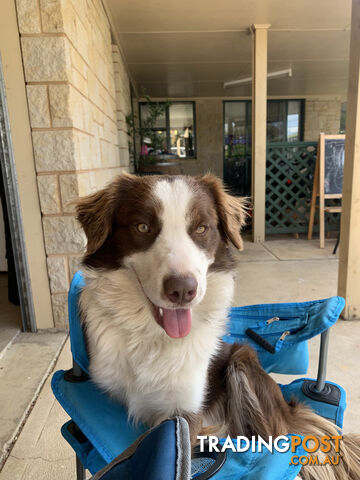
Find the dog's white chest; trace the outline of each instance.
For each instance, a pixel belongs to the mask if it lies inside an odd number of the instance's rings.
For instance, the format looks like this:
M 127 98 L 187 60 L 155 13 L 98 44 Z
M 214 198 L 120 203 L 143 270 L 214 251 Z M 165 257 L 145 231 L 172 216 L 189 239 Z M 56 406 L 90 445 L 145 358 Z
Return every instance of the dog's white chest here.
M 147 338 L 138 343 L 138 348 L 132 348 L 132 342 L 125 338 L 114 328 L 109 328 L 106 334 L 102 333 L 102 344 L 99 349 L 99 343 L 90 345 L 92 359 L 91 364 L 91 373 L 95 381 L 114 396 L 126 403 L 130 415 L 134 418 L 150 424 L 155 424 L 162 420 L 179 412 L 195 413 L 199 411 L 204 399 L 209 356 L 202 351 L 202 355 L 194 349 L 190 338 L 160 342 Z M 113 355 L 109 356 L 109 351 L 118 353 L 115 363 Z

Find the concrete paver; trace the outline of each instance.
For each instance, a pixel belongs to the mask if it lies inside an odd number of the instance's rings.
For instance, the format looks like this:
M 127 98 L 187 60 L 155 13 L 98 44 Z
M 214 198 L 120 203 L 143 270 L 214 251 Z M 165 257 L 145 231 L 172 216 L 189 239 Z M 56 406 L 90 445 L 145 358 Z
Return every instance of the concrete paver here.
M 336 294 L 337 288 L 337 276 L 338 262 L 335 258 L 330 260 L 275 261 L 269 262 L 244 262 L 240 263 L 237 269 L 237 273 L 234 300 L 234 305 L 247 305 L 261 303 L 290 302 L 302 301 L 325 298 Z
M 338 257 L 338 251 L 334 256 L 332 252 L 336 243 L 336 239 L 326 239 L 325 244 L 325 248 L 321 249 L 319 247 L 319 239 L 314 239 L 309 241 L 303 238 L 295 239 L 290 239 L 278 238 L 269 239 L 264 245 L 264 247 L 280 260 L 308 260 L 310 257 L 312 260 L 319 259 L 332 259 Z
M 44 332 L 39 334 L 27 333 L 21 333 L 17 336 L 9 349 L 0 360 L 0 448 L 0 458 L 6 454 L 7 447 L 11 442 L 25 415 L 39 389 L 52 361 L 56 356 L 66 337 L 66 332 Z
M 75 477 L 75 456 L 73 451 L 61 435 L 60 428 L 69 418 L 53 396 L 51 389 L 51 374 L 46 381 L 34 407 L 0 474 L 0 480 L 43 480 L 58 479 L 69 480 Z M 56 365 L 56 369 L 69 369 L 72 363 L 69 342 L 67 341 Z

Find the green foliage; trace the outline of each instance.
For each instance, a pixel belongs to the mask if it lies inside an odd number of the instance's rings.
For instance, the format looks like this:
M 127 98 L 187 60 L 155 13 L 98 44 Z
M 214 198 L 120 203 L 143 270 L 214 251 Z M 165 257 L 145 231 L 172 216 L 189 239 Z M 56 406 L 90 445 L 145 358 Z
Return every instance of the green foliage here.
M 141 125 L 137 126 L 137 116 L 133 113 L 126 116 L 126 121 L 128 129 L 128 134 L 133 140 L 136 136 L 140 138 L 142 144 L 145 138 L 149 139 L 154 152 L 148 155 L 144 156 L 139 155 L 139 158 L 135 165 L 136 169 L 140 163 L 145 163 L 149 164 L 156 163 L 156 152 L 162 148 L 163 142 L 163 137 L 156 131 L 156 126 L 158 119 L 165 115 L 167 110 L 171 103 L 168 99 L 164 102 L 153 102 L 144 89 L 140 96 L 145 100 L 147 107 L 147 117 L 141 119 Z

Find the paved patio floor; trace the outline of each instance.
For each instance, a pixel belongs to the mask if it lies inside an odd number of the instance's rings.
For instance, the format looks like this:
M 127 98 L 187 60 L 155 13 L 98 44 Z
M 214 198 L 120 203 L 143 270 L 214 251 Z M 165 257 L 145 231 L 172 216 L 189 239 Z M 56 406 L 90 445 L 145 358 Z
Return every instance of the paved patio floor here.
M 296 240 L 292 238 L 282 239 L 273 238 L 262 245 L 255 245 L 246 241 L 244 251 L 238 255 L 237 281 L 234 304 L 241 305 L 269 302 L 288 301 L 302 301 L 327 297 L 336 294 L 337 286 L 337 258 L 331 254 L 335 240 L 327 240 L 325 249 L 320 251 L 317 240 L 310 242 L 303 239 Z M 37 401 L 0 475 L 0 480 L 43 480 L 47 479 L 68 480 L 75 478 L 75 467 L 74 454 L 60 435 L 60 427 L 67 420 L 67 416 L 53 398 L 51 391 L 49 378 L 45 384 Z M 348 408 L 345 418 L 345 431 L 360 431 L 360 385 L 357 372 L 360 357 L 357 340 L 360 336 L 360 322 L 349 322 L 339 321 L 332 330 L 329 353 L 328 379 L 338 382 L 346 389 L 348 397 Z M 310 342 L 311 367 L 308 376 L 316 376 L 317 366 L 316 362 L 319 340 L 315 339 Z M 68 341 L 54 369 L 70 368 L 71 360 Z M 289 383 L 293 377 L 277 375 L 277 380 L 282 383 Z

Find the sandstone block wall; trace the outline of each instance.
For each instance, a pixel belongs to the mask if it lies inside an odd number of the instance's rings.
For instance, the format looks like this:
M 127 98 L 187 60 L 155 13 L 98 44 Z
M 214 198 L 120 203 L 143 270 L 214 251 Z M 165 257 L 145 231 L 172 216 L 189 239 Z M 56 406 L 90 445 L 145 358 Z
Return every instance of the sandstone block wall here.
M 34 152 L 42 217 L 55 327 L 62 328 L 67 325 L 67 292 L 72 275 L 77 270 L 85 242 L 83 234 L 74 216 L 74 201 L 80 196 L 86 195 L 101 188 L 122 170 L 129 170 L 128 140 L 125 118 L 130 111 L 130 84 L 118 46 L 112 45 L 110 26 L 100 0 L 16 0 Z
M 328 134 L 338 134 L 340 130 L 341 104 L 341 99 L 336 97 L 331 99 L 321 98 L 314 99 L 312 98 L 306 99 L 305 104 L 305 114 L 304 137 L 304 141 L 317 141 L 321 132 Z

